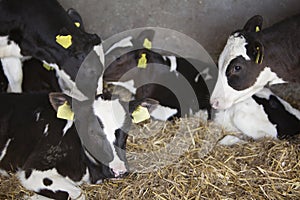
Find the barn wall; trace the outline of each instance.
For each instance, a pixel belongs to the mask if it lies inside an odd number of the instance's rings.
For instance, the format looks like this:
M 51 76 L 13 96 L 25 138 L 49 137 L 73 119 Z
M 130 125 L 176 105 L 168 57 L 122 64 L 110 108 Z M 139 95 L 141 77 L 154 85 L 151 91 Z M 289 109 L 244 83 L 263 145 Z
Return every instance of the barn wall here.
M 103 0 L 84 0 L 80 1 L 76 0 L 59 0 L 65 8 L 73 7 L 79 11 L 83 18 L 87 30 L 98 33 L 104 39 L 123 31 L 135 28 L 148 26 L 155 27 L 160 27 L 173 29 L 186 34 L 200 43 L 214 57 L 219 54 L 226 41 L 228 35 L 234 30 L 242 27 L 248 18 L 256 14 L 261 14 L 265 20 L 264 26 L 268 26 L 277 21 L 300 11 L 300 1 L 298 0 L 210 0 Z

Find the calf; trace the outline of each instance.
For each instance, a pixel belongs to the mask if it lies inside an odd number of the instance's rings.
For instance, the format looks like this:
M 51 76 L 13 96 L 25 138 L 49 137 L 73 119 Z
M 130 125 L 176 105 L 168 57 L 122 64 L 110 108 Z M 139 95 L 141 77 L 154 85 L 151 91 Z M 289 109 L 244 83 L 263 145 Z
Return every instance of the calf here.
M 106 60 L 111 61 L 106 68 L 104 73 L 103 80 L 117 85 L 126 86 L 125 82 L 132 84 L 128 87 L 137 99 L 148 97 L 159 101 L 163 107 L 159 107 L 150 114 L 155 118 L 162 120 L 166 120 L 173 116 L 180 117 L 184 115 L 188 115 L 192 112 L 200 111 L 198 109 L 206 109 L 208 113 L 208 119 L 210 119 L 211 107 L 209 101 L 210 96 L 208 88 L 200 72 L 197 67 L 208 69 L 207 64 L 198 61 L 197 65 L 193 62 L 184 58 L 173 56 L 164 56 L 143 46 L 144 41 L 149 42 L 152 38 L 155 32 L 151 30 L 144 31 L 135 39 L 129 37 L 122 40 L 116 45 L 114 45 L 106 51 Z M 111 57 L 116 55 L 115 52 L 118 51 L 117 46 L 125 47 L 132 46 L 136 48 L 118 57 L 112 59 L 107 57 Z M 166 113 L 161 111 L 163 110 L 168 112 Z
M 0 166 L 0 172 L 5 175 L 8 172 L 16 172 L 23 186 L 26 188 L 44 196 L 55 199 L 84 199 L 84 195 L 82 195 L 78 185 L 84 182 L 91 183 L 98 183 L 106 178 L 118 178 L 124 176 L 128 171 L 128 167 L 125 152 L 127 133 L 131 120 L 129 115 L 138 105 L 149 106 L 149 100 L 132 102 L 128 104 L 123 103 L 118 100 L 106 100 L 104 96 L 99 96 L 93 101 L 89 100 L 83 102 L 74 100 L 72 104 L 72 109 L 77 109 L 75 116 L 75 120 L 68 119 L 68 120 L 57 118 L 57 112 L 59 112 L 60 106 L 70 101 L 69 97 L 60 93 L 50 93 L 50 95 L 41 93 L 31 94 L 20 94 L 9 93 L 5 94 L 0 94 Z
M 240 102 L 250 97 L 268 84 L 274 84 L 288 82 L 300 82 L 300 69 L 299 65 L 300 61 L 300 15 L 296 15 L 273 25 L 271 27 L 261 30 L 263 20 L 261 16 L 254 16 L 248 21 L 242 30 L 238 30 L 231 34 L 219 58 L 219 73 L 216 85 L 211 97 L 211 104 L 216 109 L 224 109 L 229 108 L 232 104 Z
M 290 137 L 300 133 L 300 111 L 292 107 L 285 101 L 275 95 L 269 90 L 269 89 L 265 88 L 260 91 L 251 97 L 241 102 L 235 104 L 228 109 L 224 110 L 219 110 L 216 114 L 215 121 L 219 124 L 223 125 L 226 130 L 231 131 L 240 131 L 244 134 L 254 139 L 258 139 L 263 137 L 268 136 L 281 139 Z M 233 139 L 229 136 L 224 138 L 221 143 L 228 144 L 232 142 L 231 139 Z
M 0 2 L 0 58 L 13 57 L 22 58 L 25 56 L 31 56 L 51 66 L 55 69 L 58 76 L 60 85 L 64 92 L 69 94 L 79 99 L 86 99 L 87 96 L 81 86 L 75 83 L 77 74 L 82 63 L 89 53 L 93 50 L 97 53 L 102 63 L 104 62 L 104 57 L 100 38 L 95 34 L 86 33 L 83 29 L 77 27 L 73 22 L 68 13 L 61 6 L 56 0 L 47 0 L 43 1 L 35 0 L 26 0 L 22 1 L 14 0 L 5 0 Z M 90 85 L 98 85 L 99 74 L 95 66 L 93 70 L 85 72 L 88 76 L 97 78 L 97 82 L 91 82 Z M 14 62 L 14 66 L 18 72 L 21 70 L 21 62 L 17 63 Z M 21 82 L 22 77 L 18 76 L 16 81 Z M 3 68 L 12 67 L 9 63 Z

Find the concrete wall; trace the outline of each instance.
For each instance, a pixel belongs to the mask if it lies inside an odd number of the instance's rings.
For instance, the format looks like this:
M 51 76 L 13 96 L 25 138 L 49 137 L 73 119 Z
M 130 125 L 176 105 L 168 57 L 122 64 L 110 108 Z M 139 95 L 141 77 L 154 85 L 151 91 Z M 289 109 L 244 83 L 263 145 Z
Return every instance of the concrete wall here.
M 216 59 L 223 47 L 228 35 L 234 30 L 242 27 L 249 18 L 256 14 L 261 14 L 264 18 L 264 27 L 270 25 L 286 17 L 300 12 L 300 0 L 101 0 L 59 0 L 64 8 L 72 7 L 78 10 L 82 16 L 87 30 L 90 32 L 97 32 L 103 40 L 113 35 L 130 29 L 142 27 L 158 27 L 169 28 L 184 33 L 197 41 Z

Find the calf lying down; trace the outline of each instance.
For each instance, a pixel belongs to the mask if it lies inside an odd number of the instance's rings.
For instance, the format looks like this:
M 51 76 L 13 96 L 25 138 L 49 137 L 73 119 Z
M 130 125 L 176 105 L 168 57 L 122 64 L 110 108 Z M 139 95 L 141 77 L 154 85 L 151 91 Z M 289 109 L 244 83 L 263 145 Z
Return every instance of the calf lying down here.
M 222 125 L 227 131 L 238 131 L 254 139 L 258 139 L 266 136 L 281 139 L 295 135 L 300 133 L 300 111 L 294 108 L 288 103 L 275 95 L 269 90 L 269 89 L 265 88 L 246 100 L 242 102 L 235 104 L 228 109 L 218 111 L 216 115 L 215 122 Z M 236 137 L 228 135 L 219 142 L 222 144 L 229 145 L 240 141 L 240 139 Z
M 14 81 L 10 81 L 13 77 L 8 78 L 9 74 L 4 72 L 6 70 L 10 68 L 3 68 L 2 62 L 5 60 L 3 59 L 0 60 L 0 93 L 7 92 L 21 92 L 19 91 L 28 92 L 60 92 L 62 91 L 59 85 L 58 78 L 57 78 L 55 70 L 49 66 L 43 65 L 43 63 L 36 59 L 32 58 L 22 62 L 22 78 L 21 82 L 16 85 L 21 85 L 21 89 L 16 91 L 16 86 Z M 11 58 L 11 61 L 19 62 L 19 59 Z M 7 61 L 9 58 L 4 59 Z
M 94 101 L 79 102 L 73 100 L 72 109 L 77 102 L 79 110 L 75 113 L 81 113 L 80 117 L 75 115 L 75 120 L 58 119 L 56 110 L 69 101 L 67 96 L 60 93 L 50 93 L 50 95 L 41 93 L 37 94 L 7 94 L 0 94 L 0 171 L 2 175 L 8 175 L 8 172 L 16 172 L 19 179 L 24 187 L 37 193 L 44 196 L 55 199 L 86 199 L 81 193 L 81 189 L 77 186 L 83 182 L 92 183 L 98 183 L 107 178 L 118 178 L 123 176 L 128 173 L 128 167 L 125 152 L 127 133 L 131 120 L 128 113 L 140 104 L 146 105 L 146 102 L 138 101 L 131 102 L 127 104 L 122 103 L 117 100 L 106 100 L 100 96 Z M 79 137 L 82 133 L 94 138 L 84 144 L 94 145 L 97 155 L 90 151 L 88 147 L 83 145 Z M 101 144 L 93 142 L 97 136 L 101 139 Z M 113 111 L 117 111 L 114 116 Z

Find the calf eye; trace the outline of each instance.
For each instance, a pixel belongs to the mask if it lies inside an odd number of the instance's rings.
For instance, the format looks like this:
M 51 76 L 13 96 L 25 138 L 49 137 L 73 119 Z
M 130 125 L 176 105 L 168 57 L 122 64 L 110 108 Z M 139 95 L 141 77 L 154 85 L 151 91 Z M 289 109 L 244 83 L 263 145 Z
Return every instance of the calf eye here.
M 239 72 L 242 68 L 243 67 L 237 65 L 235 66 L 234 67 L 234 72 Z

